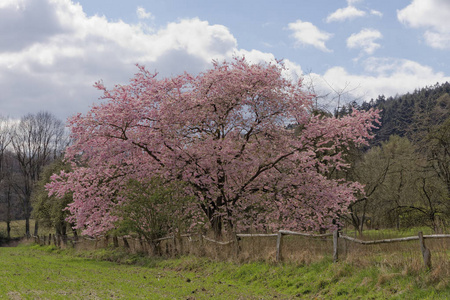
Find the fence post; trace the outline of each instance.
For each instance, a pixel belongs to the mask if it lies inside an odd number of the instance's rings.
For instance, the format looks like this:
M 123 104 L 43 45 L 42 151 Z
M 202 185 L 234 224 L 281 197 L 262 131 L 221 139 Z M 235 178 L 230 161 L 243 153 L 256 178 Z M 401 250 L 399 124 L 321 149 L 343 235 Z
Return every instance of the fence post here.
M 201 231 L 199 234 L 199 252 L 200 256 L 205 256 L 206 252 L 204 245 L 203 234 Z
M 418 233 L 420 246 L 424 262 L 424 264 L 427 269 L 431 269 L 431 251 L 427 248 L 426 248 L 423 236 L 423 232 L 420 232 Z
M 282 238 L 282 233 L 279 231 L 277 235 L 276 254 L 276 262 L 281 262 L 282 257 L 281 254 Z
M 337 262 L 338 260 L 338 242 L 339 234 L 338 230 L 335 230 L 333 233 L 333 262 Z
M 239 256 L 240 249 L 239 242 L 240 238 L 238 237 L 236 232 L 232 233 L 234 234 L 235 246 L 235 253 L 237 259 Z
M 179 254 L 182 255 L 184 254 L 184 247 L 183 242 L 180 231 L 178 230 L 177 234 L 176 232 L 176 237 L 179 247 Z
M 174 257 L 178 255 L 178 252 L 177 247 L 175 234 L 173 234 L 172 239 L 173 245 L 173 249 L 172 256 Z

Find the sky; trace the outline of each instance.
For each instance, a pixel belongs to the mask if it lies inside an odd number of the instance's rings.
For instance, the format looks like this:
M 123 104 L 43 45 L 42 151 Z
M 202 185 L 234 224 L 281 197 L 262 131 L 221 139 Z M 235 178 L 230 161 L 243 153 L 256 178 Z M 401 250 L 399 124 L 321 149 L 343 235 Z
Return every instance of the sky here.
M 339 103 L 369 101 L 381 95 L 390 96 L 400 95 L 427 86 L 450 81 L 450 0 L 277 0 L 230 0 L 226 1 L 194 0 L 0 0 L 0 115 L 16 118 L 41 111 L 48 111 L 63 120 L 78 113 L 85 113 L 95 103 L 99 103 L 102 94 L 92 86 L 101 79 L 108 89 L 117 84 L 127 84 L 138 70 L 136 63 L 145 66 L 148 70 L 158 72 L 161 78 L 177 75 L 185 71 L 195 74 L 207 70 L 213 60 L 229 60 L 236 56 L 244 56 L 250 63 L 263 63 L 281 59 L 286 67 L 284 75 L 292 80 L 303 79 L 304 89 L 315 92 L 322 104 L 330 109 Z

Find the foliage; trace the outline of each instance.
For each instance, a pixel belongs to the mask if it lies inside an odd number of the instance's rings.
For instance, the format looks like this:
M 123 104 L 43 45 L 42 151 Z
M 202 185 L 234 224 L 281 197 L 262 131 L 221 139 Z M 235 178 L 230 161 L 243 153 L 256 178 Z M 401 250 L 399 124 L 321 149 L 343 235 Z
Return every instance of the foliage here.
M 434 174 L 430 172 L 426 161 L 421 154 L 416 151 L 412 143 L 406 137 L 391 136 L 388 142 L 382 142 L 381 146 L 372 148 L 364 155 L 363 159 L 357 166 L 355 171 L 360 181 L 366 184 L 366 196 L 358 204 L 360 210 L 369 215 L 374 226 L 385 226 L 406 227 L 426 225 L 437 231 L 439 226 L 439 216 L 444 219 L 448 219 L 448 203 L 446 195 L 446 189 L 442 182 L 435 180 Z
M 439 180 L 446 186 L 448 199 L 450 200 L 450 131 L 450 117 L 448 117 L 443 123 L 433 127 L 432 129 L 426 137 L 425 149 L 425 153 L 427 154 L 431 169 L 435 174 L 438 180 Z M 450 112 L 450 104 L 448 108 Z
M 121 235 L 126 235 L 132 233 L 136 233 L 144 238 L 149 242 L 155 239 L 163 237 L 171 233 L 187 232 L 190 224 L 188 222 L 192 217 L 188 210 L 193 197 L 187 196 L 185 192 L 185 184 L 178 182 L 164 182 L 164 180 L 158 177 L 154 177 L 147 181 L 143 181 L 131 180 L 123 191 L 127 200 L 117 208 L 116 213 L 120 220 L 116 222 L 116 234 Z
M 74 165 L 72 172 L 61 172 L 47 187 L 51 193 L 62 195 L 68 192 L 74 192 L 74 202 L 68 207 L 78 228 L 84 228 L 86 234 L 95 235 L 112 229 L 117 218 L 113 209 L 127 199 L 120 192 L 131 179 L 139 180 L 157 175 L 167 180 L 179 180 L 188 183 L 189 194 L 197 198 L 191 210 L 202 211 L 217 235 L 226 226 L 228 230 L 252 228 L 269 230 L 281 226 L 285 228 L 313 230 L 333 227 L 339 215 L 344 214 L 349 203 L 354 200 L 353 194 L 362 188 L 359 184 L 326 177 L 330 170 L 345 168 L 346 164 L 342 152 L 351 142 L 360 145 L 366 143 L 378 115 L 373 109 L 366 112 L 354 111 L 351 115 L 337 118 L 312 114 L 311 96 L 302 91 L 301 82 L 294 83 L 282 77 L 283 66 L 278 64 L 250 65 L 243 59 L 236 59 L 230 63 L 214 63 L 213 68 L 196 76 L 185 74 L 171 78 L 159 79 L 142 67 L 129 85 L 118 86 L 109 91 L 100 82 L 96 87 L 104 91 L 105 102 L 95 106 L 85 115 L 78 114 L 69 123 L 75 143 L 67 151 L 66 158 L 74 163 L 81 159 L 83 166 Z M 290 130 L 288 124 L 293 124 L 301 130 Z
M 49 165 L 45 167 L 40 175 L 40 179 L 35 186 L 31 198 L 33 210 L 32 216 L 40 221 L 45 227 L 53 227 L 58 235 L 66 235 L 66 228 L 71 225 L 65 221 L 69 214 L 66 209 L 68 204 L 73 201 L 71 192 L 60 197 L 55 195 L 49 196 L 48 192 L 45 188 L 45 185 L 50 182 L 50 177 L 55 173 L 63 171 L 69 172 L 71 168 L 69 164 L 63 162 L 62 159 L 57 159 Z

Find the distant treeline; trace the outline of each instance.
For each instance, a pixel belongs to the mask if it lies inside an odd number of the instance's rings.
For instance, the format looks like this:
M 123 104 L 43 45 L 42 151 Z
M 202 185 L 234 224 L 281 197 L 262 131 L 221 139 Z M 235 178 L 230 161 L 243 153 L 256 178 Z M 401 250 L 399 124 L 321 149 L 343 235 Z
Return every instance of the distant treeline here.
M 431 127 L 441 124 L 450 116 L 450 83 L 446 82 L 442 84 L 437 83 L 433 86 L 428 86 L 420 89 L 416 89 L 414 92 L 387 98 L 383 95 L 379 95 L 377 99 L 372 99 L 368 102 L 364 102 L 360 104 L 353 102 L 340 109 L 338 113 L 340 116 L 348 114 L 354 109 L 368 110 L 374 108 L 381 110 L 381 125 L 378 130 L 373 131 L 376 135 L 370 144 L 375 145 L 380 145 L 382 141 L 388 141 L 390 136 L 395 135 L 402 137 L 406 137 L 412 141 L 417 141 L 423 138 L 429 131 Z

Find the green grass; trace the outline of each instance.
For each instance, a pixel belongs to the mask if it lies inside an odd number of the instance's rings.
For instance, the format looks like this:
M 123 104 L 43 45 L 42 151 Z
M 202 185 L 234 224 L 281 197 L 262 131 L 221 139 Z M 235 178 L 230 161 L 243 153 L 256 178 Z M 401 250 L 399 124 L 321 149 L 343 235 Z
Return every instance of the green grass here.
M 14 248 L 0 248 L 0 299 L 201 299 L 291 299 L 295 298 L 304 299 L 318 298 L 331 299 L 448 299 L 450 295 L 450 286 L 449 279 L 436 279 L 432 272 L 412 272 L 377 266 L 364 266 L 347 262 L 332 263 L 329 258 L 307 265 L 282 264 L 276 265 L 260 262 L 241 264 L 230 262 L 219 262 L 208 259 L 189 256 L 175 259 L 156 259 L 109 249 L 104 249 L 87 252 L 75 252 L 71 250 L 61 250 L 48 246 L 42 247 L 33 245 Z

